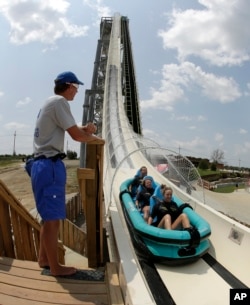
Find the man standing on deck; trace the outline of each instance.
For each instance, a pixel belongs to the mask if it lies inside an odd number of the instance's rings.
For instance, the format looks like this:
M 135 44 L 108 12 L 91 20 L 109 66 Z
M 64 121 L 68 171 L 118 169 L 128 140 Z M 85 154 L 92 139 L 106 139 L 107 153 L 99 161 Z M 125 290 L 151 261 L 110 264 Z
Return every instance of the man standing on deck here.
M 55 95 L 49 97 L 40 111 L 37 118 L 34 136 L 34 153 L 35 159 L 31 171 L 31 181 L 37 209 L 42 219 L 42 224 L 40 234 L 40 245 L 38 262 L 40 267 L 49 267 L 51 274 L 55 276 L 70 275 L 75 273 L 77 269 L 59 264 L 57 254 L 59 226 L 60 220 L 66 218 L 65 194 L 66 176 L 66 171 L 65 166 L 62 160 L 65 156 L 64 151 L 64 143 L 65 131 L 67 131 L 73 140 L 80 142 L 93 142 L 96 144 L 105 144 L 104 140 L 92 134 L 96 132 L 96 127 L 92 122 L 84 126 L 77 126 L 75 121 L 72 115 L 68 101 L 72 101 L 77 93 L 79 86 L 84 84 L 72 72 L 67 71 L 58 75 L 55 81 L 54 91 Z

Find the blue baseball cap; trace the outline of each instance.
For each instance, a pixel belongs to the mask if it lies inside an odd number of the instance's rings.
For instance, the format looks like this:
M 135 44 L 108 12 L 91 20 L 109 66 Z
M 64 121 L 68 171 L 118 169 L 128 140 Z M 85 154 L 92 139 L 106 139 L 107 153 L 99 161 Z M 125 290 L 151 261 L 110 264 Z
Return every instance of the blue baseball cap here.
M 55 84 L 71 83 L 75 83 L 80 85 L 84 85 L 84 83 L 79 80 L 78 79 L 74 73 L 69 71 L 65 71 L 65 72 L 60 73 L 57 77 L 54 82 L 55 82 Z

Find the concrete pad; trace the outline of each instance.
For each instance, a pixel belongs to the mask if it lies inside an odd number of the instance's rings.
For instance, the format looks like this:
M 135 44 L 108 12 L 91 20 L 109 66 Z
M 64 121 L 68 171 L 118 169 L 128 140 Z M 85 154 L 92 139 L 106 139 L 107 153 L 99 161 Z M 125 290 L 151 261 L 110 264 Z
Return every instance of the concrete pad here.
M 234 218 L 239 221 L 250 226 L 250 193 L 244 189 L 240 189 L 231 193 L 218 193 L 208 190 L 204 190 L 205 194 L 205 203 L 216 210 L 221 212 L 229 216 Z

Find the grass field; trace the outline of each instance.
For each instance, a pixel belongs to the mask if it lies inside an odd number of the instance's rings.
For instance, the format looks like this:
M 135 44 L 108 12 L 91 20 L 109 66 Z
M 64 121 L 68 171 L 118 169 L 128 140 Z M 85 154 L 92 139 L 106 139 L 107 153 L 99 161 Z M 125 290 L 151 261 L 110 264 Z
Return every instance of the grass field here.
M 214 192 L 221 193 L 231 193 L 235 191 L 236 189 L 237 188 L 233 185 L 229 185 L 231 186 L 220 187 L 213 190 Z M 244 188 L 243 186 L 239 186 L 238 189 L 242 189 Z
M 216 175 L 216 174 L 220 174 L 220 171 L 219 170 L 215 171 L 211 171 L 210 169 L 204 170 L 197 168 L 198 172 L 202 178 L 203 177 L 213 174 Z
M 5 160 L 0 160 L 0 168 L 6 167 L 10 166 L 10 167 L 20 163 L 20 160 L 11 160 L 7 159 Z

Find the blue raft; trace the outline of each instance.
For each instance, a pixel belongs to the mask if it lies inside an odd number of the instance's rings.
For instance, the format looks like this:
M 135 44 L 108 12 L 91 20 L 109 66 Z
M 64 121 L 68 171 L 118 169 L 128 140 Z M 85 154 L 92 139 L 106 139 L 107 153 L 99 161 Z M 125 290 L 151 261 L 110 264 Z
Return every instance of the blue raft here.
M 188 205 L 182 203 L 176 196 L 172 196 L 174 200 L 180 207 L 182 204 L 183 210 L 187 215 L 194 230 L 187 231 L 185 230 L 167 230 L 149 225 L 145 222 L 140 212 L 136 207 L 129 189 L 131 183 L 134 179 L 128 179 L 120 185 L 120 198 L 124 213 L 128 228 L 130 232 L 132 242 L 139 257 L 156 262 L 169 265 L 176 265 L 188 263 L 195 261 L 208 252 L 210 245 L 208 238 L 211 233 L 210 224 L 200 216 Z

